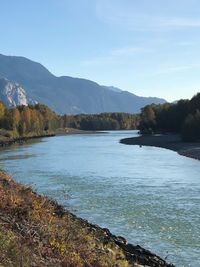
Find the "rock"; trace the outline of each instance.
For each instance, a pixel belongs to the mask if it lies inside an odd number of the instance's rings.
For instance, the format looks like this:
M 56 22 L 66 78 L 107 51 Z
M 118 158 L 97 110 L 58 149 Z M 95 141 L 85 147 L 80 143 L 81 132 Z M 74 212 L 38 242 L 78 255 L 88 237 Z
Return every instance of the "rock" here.
M 34 104 L 38 103 L 36 101 L 32 101 L 31 99 L 27 97 L 25 90 L 19 84 L 15 82 L 12 82 L 5 78 L 0 78 L 0 100 L 4 102 L 8 107 L 15 107 L 20 105 L 24 105 L 26 106 L 29 104 Z

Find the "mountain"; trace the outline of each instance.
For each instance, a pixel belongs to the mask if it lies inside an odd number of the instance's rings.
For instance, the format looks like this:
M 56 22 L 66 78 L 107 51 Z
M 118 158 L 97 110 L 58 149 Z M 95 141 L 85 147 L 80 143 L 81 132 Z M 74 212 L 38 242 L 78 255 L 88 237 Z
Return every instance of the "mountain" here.
M 102 86 L 103 88 L 116 92 L 122 92 L 123 90 L 113 86 Z
M 167 102 L 163 99 L 151 97 L 139 97 L 127 91 L 123 91 L 120 89 L 113 87 L 100 86 L 99 84 L 89 80 L 65 76 L 57 77 L 47 70 L 45 67 L 38 63 L 23 57 L 0 55 L 0 76 L 5 78 L 12 83 L 24 89 L 27 101 L 34 101 L 45 104 L 55 111 L 61 114 L 71 114 L 86 113 L 90 114 L 106 112 L 125 112 L 134 113 L 139 112 L 141 107 L 153 103 L 157 104 Z M 0 96 L 4 96 L 2 86 L 1 89 Z
M 15 82 L 11 82 L 7 79 L 3 78 L 0 78 L 0 99 L 9 107 L 15 107 L 21 105 L 34 104 L 36 104 L 36 101 L 30 100 L 32 99 L 27 98 L 25 90 L 17 83 Z

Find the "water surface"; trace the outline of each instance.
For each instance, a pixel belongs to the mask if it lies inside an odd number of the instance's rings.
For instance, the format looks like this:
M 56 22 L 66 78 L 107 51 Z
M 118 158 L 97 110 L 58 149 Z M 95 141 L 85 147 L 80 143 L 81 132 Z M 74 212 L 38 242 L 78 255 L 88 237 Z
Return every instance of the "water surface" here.
M 107 133 L 88 135 L 74 135 L 46 138 L 39 142 L 30 143 L 22 146 L 13 146 L 0 151 L 0 166 L 14 176 L 16 180 L 26 184 L 31 184 L 37 192 L 47 195 L 56 199 L 67 207 L 77 215 L 87 219 L 91 222 L 110 229 L 114 234 L 124 236 L 134 244 L 138 244 L 152 251 L 178 266 L 185 266 L 200 267 L 200 162 L 195 160 L 180 156 L 175 152 L 165 149 L 150 147 L 129 146 L 118 143 L 120 139 L 136 135 L 135 131 L 117 131 Z

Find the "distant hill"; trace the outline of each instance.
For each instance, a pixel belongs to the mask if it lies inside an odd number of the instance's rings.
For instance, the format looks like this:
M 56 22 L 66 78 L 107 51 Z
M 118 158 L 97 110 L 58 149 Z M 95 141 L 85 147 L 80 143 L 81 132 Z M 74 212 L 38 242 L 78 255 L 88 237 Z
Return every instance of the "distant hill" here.
M 27 103 L 37 102 L 48 105 L 53 110 L 61 114 L 74 114 L 85 113 L 90 114 L 106 112 L 122 112 L 135 113 L 139 112 L 141 107 L 153 103 L 157 104 L 167 102 L 163 99 L 152 97 L 140 97 L 126 91 L 113 87 L 102 86 L 92 81 L 84 79 L 70 77 L 66 76 L 56 77 L 43 66 L 39 63 L 35 62 L 23 57 L 0 55 L 0 77 L 7 79 L 11 83 L 16 84 L 24 90 L 24 94 L 26 95 Z M 9 96 L 5 94 L 5 88 L 0 85 L 0 97 L 2 100 Z M 13 101 L 5 101 L 10 103 Z

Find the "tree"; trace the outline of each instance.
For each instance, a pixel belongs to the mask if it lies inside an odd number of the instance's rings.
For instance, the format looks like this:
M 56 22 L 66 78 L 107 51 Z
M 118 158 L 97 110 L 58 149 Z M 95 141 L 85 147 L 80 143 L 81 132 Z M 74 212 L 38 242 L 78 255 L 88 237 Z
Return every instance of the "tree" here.
M 13 129 L 18 128 L 19 124 L 21 118 L 19 110 L 17 108 L 13 108 L 11 112 L 12 112 L 12 125 Z
M 156 120 L 155 112 L 152 105 L 148 105 L 143 108 L 142 107 L 141 114 L 141 121 L 139 127 L 140 131 L 144 133 L 153 133 L 154 129 L 155 131 L 156 124 Z
M 26 132 L 26 126 L 25 122 L 22 121 L 19 123 L 18 130 L 20 136 L 24 136 Z
M 25 127 L 27 132 L 30 131 L 31 126 L 30 122 L 31 124 L 31 114 L 30 110 L 28 106 L 24 106 L 22 112 L 21 111 L 21 116 L 22 124 L 25 124 Z
M 195 114 L 191 114 L 191 113 L 187 116 L 184 122 L 181 133 L 182 139 L 185 141 L 200 141 L 200 112 L 198 109 Z
M 2 120 L 4 118 L 6 110 L 6 108 L 3 102 L 0 101 L 0 120 Z

